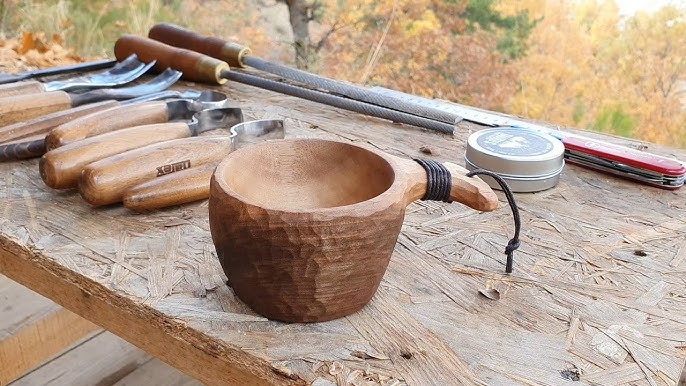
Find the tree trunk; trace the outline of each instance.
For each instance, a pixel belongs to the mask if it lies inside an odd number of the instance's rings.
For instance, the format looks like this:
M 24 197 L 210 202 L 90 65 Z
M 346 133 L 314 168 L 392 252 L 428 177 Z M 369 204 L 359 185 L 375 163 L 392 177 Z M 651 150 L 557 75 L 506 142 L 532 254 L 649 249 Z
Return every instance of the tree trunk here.
M 288 5 L 290 21 L 294 36 L 295 62 L 297 68 L 305 70 L 308 70 L 315 60 L 315 53 L 311 41 L 309 30 L 309 24 L 312 5 L 306 0 L 285 0 L 284 2 Z

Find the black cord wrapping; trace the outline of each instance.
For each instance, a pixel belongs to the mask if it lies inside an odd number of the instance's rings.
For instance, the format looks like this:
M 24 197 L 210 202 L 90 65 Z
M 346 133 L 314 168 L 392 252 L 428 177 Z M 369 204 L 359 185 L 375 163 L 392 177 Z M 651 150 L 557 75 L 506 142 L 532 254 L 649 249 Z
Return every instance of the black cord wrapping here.
M 433 160 L 419 159 L 413 159 L 418 163 L 426 170 L 428 179 L 427 190 L 422 200 L 426 200 L 441 201 L 449 203 L 453 201 L 450 198 L 450 192 L 452 184 L 452 178 L 449 170 L 442 164 Z
M 486 170 L 478 169 L 467 174 L 467 177 L 471 177 L 477 175 L 486 175 L 491 177 L 500 185 L 507 199 L 513 215 L 515 227 L 514 236 L 509 241 L 504 252 L 507 256 L 506 267 L 506 273 L 511 273 L 513 269 L 513 254 L 515 250 L 519 248 L 520 244 L 519 235 L 520 234 L 521 222 L 518 208 L 514 198 L 514 196 L 510 188 L 504 179 L 495 173 Z
M 422 200 L 428 200 L 441 201 L 450 203 L 450 192 L 452 185 L 452 178 L 449 170 L 442 164 L 432 160 L 420 159 L 413 159 L 418 163 L 426 170 L 428 179 L 426 192 Z M 509 241 L 504 252 L 507 256 L 506 265 L 506 273 L 512 273 L 513 269 L 513 255 L 515 250 L 519 248 L 520 244 L 519 238 L 521 226 L 520 214 L 513 193 L 505 180 L 495 173 L 481 169 L 477 169 L 467 174 L 466 177 L 472 177 L 476 175 L 487 175 L 494 179 L 500 186 L 505 194 L 513 215 L 515 227 L 514 236 Z

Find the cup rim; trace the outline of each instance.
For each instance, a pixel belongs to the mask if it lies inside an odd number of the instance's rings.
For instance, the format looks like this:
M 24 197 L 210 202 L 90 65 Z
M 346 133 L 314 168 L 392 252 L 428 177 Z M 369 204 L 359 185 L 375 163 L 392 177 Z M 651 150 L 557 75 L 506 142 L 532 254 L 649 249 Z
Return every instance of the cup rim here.
M 404 191 L 397 192 L 400 188 L 398 170 L 396 163 L 388 156 L 381 152 L 378 152 L 355 144 L 334 140 L 314 138 L 288 138 L 259 143 L 232 152 L 218 164 L 212 176 L 212 181 L 218 185 L 222 194 L 233 197 L 242 203 L 268 211 L 278 213 L 302 215 L 316 213 L 330 215 L 350 215 L 354 213 L 354 210 L 360 207 L 366 207 L 367 211 L 389 206 L 396 202 L 401 202 L 402 200 L 394 200 L 395 197 L 403 198 Z M 355 147 L 374 154 L 379 157 L 389 165 L 395 176 L 389 187 L 379 194 L 369 199 L 351 204 L 339 206 L 316 208 L 296 208 L 292 209 L 278 208 L 261 205 L 250 198 L 240 194 L 230 187 L 224 179 L 218 176 L 223 175 L 229 161 L 244 151 L 256 150 L 259 147 L 264 147 L 271 146 L 276 143 L 284 143 L 287 142 L 325 142 Z M 367 212 L 362 215 L 368 215 Z

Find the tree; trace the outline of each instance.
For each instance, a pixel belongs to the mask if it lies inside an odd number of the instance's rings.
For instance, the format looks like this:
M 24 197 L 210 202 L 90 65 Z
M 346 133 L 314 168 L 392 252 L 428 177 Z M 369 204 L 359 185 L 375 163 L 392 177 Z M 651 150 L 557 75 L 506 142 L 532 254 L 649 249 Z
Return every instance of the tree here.
M 322 24 L 339 26 L 338 32 L 328 35 L 322 57 L 322 72 L 327 75 L 364 84 L 381 85 L 421 95 L 471 103 L 483 107 L 501 109 L 515 91 L 513 68 L 505 61 L 522 53 L 525 44 L 511 34 L 509 43 L 503 43 L 504 28 L 518 28 L 516 20 L 491 8 L 492 2 L 473 2 L 450 0 L 397 0 L 391 1 L 349 0 L 344 3 L 328 0 Z M 501 50 L 510 50 L 514 55 L 502 54 Z
M 526 50 L 526 41 L 535 23 L 530 21 L 526 10 L 506 15 L 493 8 L 494 0 L 389 0 L 383 1 L 361 0 L 336 1 L 278 0 L 288 6 L 291 23 L 294 32 L 295 62 L 299 68 L 314 70 L 320 67 L 313 65 L 321 61 L 321 72 L 325 75 L 361 83 L 379 84 L 423 95 L 461 101 L 486 107 L 502 109 L 506 101 L 514 92 L 514 73 L 506 61 L 520 58 Z
M 618 8 L 613 1 L 584 0 L 577 3 L 563 0 L 548 0 L 545 7 L 545 17 L 534 30 L 528 55 L 519 62 L 519 89 L 507 108 L 514 113 L 562 125 L 603 131 L 670 145 L 686 146 L 686 115 L 684 111 L 683 82 L 686 72 L 686 14 L 673 7 L 666 7 L 653 14 L 641 13 L 623 20 L 619 16 Z
M 315 45 L 312 42 L 309 29 L 310 22 L 317 20 L 316 16 L 322 8 L 322 4 L 316 0 L 312 1 L 306 0 L 276 0 L 287 5 L 289 13 L 289 19 L 293 32 L 294 39 L 295 61 L 297 68 L 308 70 L 316 60 L 316 54 L 323 44 L 323 39 Z

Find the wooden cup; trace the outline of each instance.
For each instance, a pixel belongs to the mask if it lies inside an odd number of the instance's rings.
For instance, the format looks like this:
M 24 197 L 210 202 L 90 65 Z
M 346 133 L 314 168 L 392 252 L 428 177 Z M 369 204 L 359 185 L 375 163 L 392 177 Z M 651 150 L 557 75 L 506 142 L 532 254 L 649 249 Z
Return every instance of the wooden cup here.
M 218 165 L 212 177 L 209 204 L 210 229 L 220 262 L 237 296 L 257 312 L 269 318 L 289 322 L 318 322 L 342 317 L 360 310 L 374 295 L 386 270 L 402 225 L 406 206 L 425 195 L 427 188 L 427 172 L 416 162 L 346 143 L 314 139 L 292 139 L 258 144 L 233 152 Z M 451 199 L 479 210 L 490 211 L 498 206 L 498 198 L 489 186 L 480 179 L 466 177 L 467 170 L 454 164 L 445 164 L 452 174 Z

